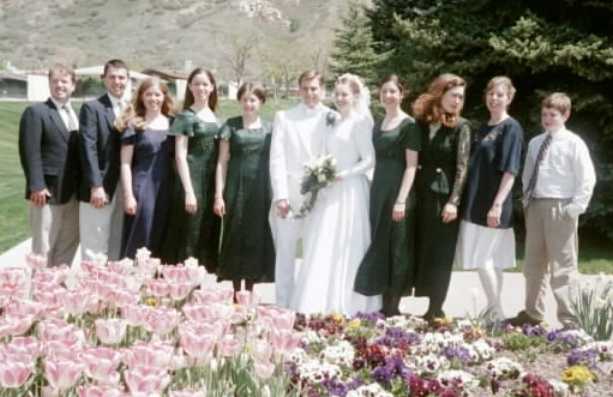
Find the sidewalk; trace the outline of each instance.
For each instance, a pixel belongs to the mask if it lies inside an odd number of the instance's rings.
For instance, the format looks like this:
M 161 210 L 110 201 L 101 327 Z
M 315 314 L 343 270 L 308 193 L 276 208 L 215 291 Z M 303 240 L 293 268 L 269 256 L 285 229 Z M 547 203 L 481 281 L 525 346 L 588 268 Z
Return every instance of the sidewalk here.
M 453 271 L 450 287 L 444 309 L 448 315 L 455 317 L 475 316 L 483 310 L 486 304 L 486 298 L 482 290 L 477 272 L 467 271 Z M 520 273 L 510 273 L 505 273 L 502 295 L 503 308 L 506 316 L 510 317 L 523 308 L 524 296 L 524 276 Z M 30 246 L 30 240 L 25 240 L 8 251 L 0 255 L 0 269 L 4 267 L 20 267 L 25 265 L 25 256 Z M 401 301 L 400 308 L 402 312 L 420 315 L 426 312 L 428 299 L 408 297 Z M 559 327 L 560 323 L 556 319 L 556 305 L 552 293 L 548 290 L 546 297 L 546 312 L 545 321 L 552 327 Z M 255 289 L 265 303 L 274 303 L 274 284 L 257 284 Z M 581 280 L 589 280 L 598 277 L 593 275 L 581 275 Z M 210 274 L 206 280 L 212 284 L 216 282 L 216 277 Z M 224 285 L 231 289 L 231 283 L 226 281 Z M 76 264 L 81 258 L 75 258 Z M 296 266 L 300 266 L 299 260 Z

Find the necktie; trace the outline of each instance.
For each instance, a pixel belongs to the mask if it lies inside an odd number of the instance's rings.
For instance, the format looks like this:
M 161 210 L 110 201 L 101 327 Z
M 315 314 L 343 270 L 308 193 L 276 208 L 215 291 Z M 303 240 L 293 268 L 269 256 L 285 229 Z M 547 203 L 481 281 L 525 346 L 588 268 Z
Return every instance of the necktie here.
M 72 112 L 70 107 L 67 105 L 65 105 L 61 107 L 65 113 L 66 119 L 65 117 L 66 126 L 69 132 L 70 131 L 74 131 L 78 130 L 78 123 Z
M 552 141 L 552 134 L 547 134 L 546 138 L 542 143 L 539 149 L 528 185 L 524 192 L 524 203 L 526 207 L 530 201 L 533 197 L 535 187 L 537 182 L 539 169 L 541 165 L 547 151 Z

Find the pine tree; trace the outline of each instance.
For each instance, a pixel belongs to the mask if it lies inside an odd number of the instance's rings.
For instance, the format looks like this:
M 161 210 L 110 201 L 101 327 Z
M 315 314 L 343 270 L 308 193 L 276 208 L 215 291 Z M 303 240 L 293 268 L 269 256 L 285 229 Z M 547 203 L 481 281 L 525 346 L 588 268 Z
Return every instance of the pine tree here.
M 370 85 L 375 82 L 377 75 L 377 68 L 386 56 L 385 52 L 376 55 L 373 47 L 375 45 L 369 25 L 369 21 L 365 14 L 364 6 L 357 3 L 352 3 L 347 13 L 342 19 L 342 27 L 335 30 L 336 36 L 334 42 L 334 47 L 331 56 L 332 59 L 330 67 L 333 74 L 337 76 L 343 73 L 352 73 L 360 76 Z

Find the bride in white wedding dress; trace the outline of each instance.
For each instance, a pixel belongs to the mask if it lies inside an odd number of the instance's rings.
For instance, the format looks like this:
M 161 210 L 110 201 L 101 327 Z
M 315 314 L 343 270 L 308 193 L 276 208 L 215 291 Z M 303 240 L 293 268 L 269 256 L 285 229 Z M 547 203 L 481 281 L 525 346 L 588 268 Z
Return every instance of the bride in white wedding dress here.
M 373 119 L 368 108 L 369 94 L 358 76 L 344 73 L 337 81 L 335 87 L 335 103 L 339 113 L 333 118 L 327 115 L 327 129 L 324 133 L 326 152 L 336 158 L 337 180 L 321 191 L 311 212 L 305 220 L 305 232 L 303 242 L 303 262 L 301 266 L 291 304 L 294 310 L 304 313 L 339 313 L 350 316 L 360 312 L 371 312 L 380 310 L 382 303 L 381 296 L 365 296 L 353 291 L 356 272 L 370 243 L 369 204 L 369 185 L 367 176 L 371 173 L 374 166 L 375 156 L 372 140 Z

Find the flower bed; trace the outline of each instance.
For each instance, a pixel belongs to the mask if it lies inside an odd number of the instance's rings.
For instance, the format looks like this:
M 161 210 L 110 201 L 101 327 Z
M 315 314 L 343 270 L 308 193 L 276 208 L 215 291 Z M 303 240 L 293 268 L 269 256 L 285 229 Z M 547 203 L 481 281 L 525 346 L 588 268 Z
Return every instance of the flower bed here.
M 7 269 L 0 271 L 0 396 L 54 395 L 69 396 L 328 396 L 520 396 L 609 395 L 613 389 L 613 342 L 596 342 L 583 331 L 569 330 L 548 331 L 541 327 L 483 329 L 476 320 L 443 320 L 431 326 L 419 318 L 402 316 L 385 319 L 378 314 L 360 315 L 350 319 L 337 315 L 304 317 L 276 307 L 258 304 L 257 297 L 244 293 L 238 296 L 239 304 L 232 304 L 232 290 L 204 285 L 204 269 L 192 261 L 176 266 L 164 266 L 141 250 L 134 261 L 125 261 L 106 264 L 102 257 L 98 262 L 84 262 L 79 271 L 62 268 L 46 269 L 41 258 L 29 257 L 30 269 Z

